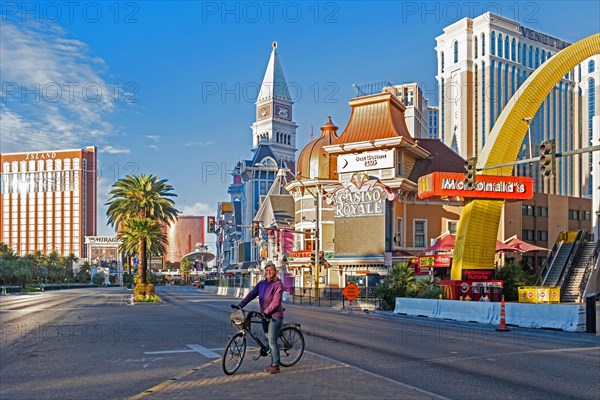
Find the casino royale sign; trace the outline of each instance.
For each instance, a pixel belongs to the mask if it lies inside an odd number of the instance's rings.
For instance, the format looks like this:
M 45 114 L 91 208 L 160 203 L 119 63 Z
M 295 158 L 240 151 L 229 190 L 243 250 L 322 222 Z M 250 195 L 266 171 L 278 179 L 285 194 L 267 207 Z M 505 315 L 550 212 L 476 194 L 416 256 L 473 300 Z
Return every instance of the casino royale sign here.
M 376 188 L 363 192 L 350 192 L 349 190 L 341 191 L 336 194 L 334 209 L 336 218 L 358 217 L 369 216 L 376 216 L 383 215 L 383 200 L 385 197 L 381 188 Z
M 345 218 L 379 216 L 384 215 L 384 201 L 389 200 L 391 201 L 395 199 L 395 194 L 386 186 L 376 179 L 369 179 L 366 174 L 356 174 L 350 181 L 337 188 L 327 199 L 327 204 L 334 204 L 334 218 Z

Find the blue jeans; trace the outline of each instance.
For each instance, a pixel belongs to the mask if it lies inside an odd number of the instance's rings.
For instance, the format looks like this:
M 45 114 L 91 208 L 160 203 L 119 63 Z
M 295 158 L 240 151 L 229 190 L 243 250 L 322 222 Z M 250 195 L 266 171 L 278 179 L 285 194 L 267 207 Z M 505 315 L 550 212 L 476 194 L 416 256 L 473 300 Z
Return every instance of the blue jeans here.
M 283 321 L 283 318 L 272 318 L 269 320 L 262 320 L 262 324 L 263 330 L 267 337 L 271 353 L 272 364 L 279 365 L 280 361 L 279 347 L 277 342 L 281 329 Z

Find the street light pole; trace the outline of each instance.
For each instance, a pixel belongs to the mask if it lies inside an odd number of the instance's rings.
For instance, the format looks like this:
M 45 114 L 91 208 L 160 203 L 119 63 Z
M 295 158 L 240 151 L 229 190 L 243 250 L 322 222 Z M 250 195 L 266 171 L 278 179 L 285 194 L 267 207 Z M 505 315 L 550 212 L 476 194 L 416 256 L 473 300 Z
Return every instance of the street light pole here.
M 532 151 L 531 132 L 531 123 L 533 120 L 533 118 L 529 117 L 525 117 L 527 118 L 523 118 L 523 122 L 524 121 L 528 123 L 528 138 L 529 154 L 529 158 L 533 158 Z

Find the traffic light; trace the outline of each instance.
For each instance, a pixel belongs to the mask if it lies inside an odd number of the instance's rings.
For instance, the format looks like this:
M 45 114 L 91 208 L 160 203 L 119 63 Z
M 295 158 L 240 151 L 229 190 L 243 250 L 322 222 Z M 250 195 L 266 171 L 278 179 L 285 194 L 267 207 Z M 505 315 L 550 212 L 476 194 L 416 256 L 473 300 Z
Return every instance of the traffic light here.
M 549 176 L 554 174 L 556 154 L 555 149 L 555 140 L 548 140 L 541 143 L 539 148 L 540 152 L 540 158 L 539 162 L 540 168 L 540 173 L 544 176 Z
M 252 221 L 252 237 L 258 237 L 260 234 L 260 222 L 258 221 Z
M 215 217 L 211 216 L 209 216 L 207 217 L 208 223 L 208 233 L 215 233 L 215 229 L 216 225 Z
M 324 253 L 323 251 L 319 251 L 318 256 L 319 265 L 324 265 L 325 262 Z
M 465 178 L 464 182 L 465 190 L 472 190 L 475 188 L 476 174 L 477 157 L 473 157 L 468 159 L 465 163 Z

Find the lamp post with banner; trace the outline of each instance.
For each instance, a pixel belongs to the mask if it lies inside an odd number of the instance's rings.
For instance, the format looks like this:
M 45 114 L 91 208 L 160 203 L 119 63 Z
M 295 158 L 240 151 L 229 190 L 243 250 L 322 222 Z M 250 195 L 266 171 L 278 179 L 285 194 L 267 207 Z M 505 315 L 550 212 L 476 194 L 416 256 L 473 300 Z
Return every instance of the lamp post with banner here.
M 219 279 L 222 278 L 222 273 L 224 257 L 223 250 L 223 245 L 225 237 L 225 231 L 233 227 L 233 222 L 230 220 L 220 219 L 215 222 L 215 229 L 214 233 L 217 235 L 218 251 L 217 269 L 219 277 Z
M 285 179 L 288 172 L 294 179 L 297 182 L 315 199 L 315 225 L 314 236 L 315 240 L 314 253 L 314 260 L 313 283 L 315 291 L 315 298 L 319 300 L 319 290 L 320 268 L 320 256 L 319 258 L 320 249 L 320 192 L 317 186 L 317 195 L 312 191 L 287 168 L 282 168 L 278 170 L 278 176 Z

